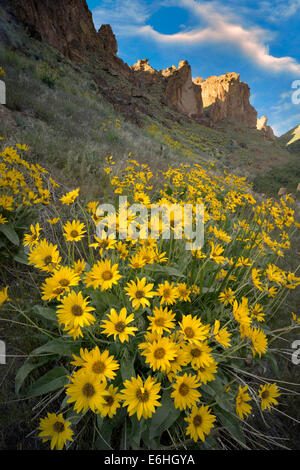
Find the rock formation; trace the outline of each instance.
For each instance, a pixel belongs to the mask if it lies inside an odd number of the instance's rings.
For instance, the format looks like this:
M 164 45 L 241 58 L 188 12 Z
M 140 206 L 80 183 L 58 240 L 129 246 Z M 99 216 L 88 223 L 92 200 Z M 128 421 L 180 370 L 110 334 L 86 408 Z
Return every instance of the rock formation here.
M 38 39 L 42 39 L 57 49 L 70 59 L 79 62 L 83 62 L 85 55 L 92 51 L 95 52 L 101 47 L 101 41 L 95 29 L 91 13 L 88 8 L 86 0 L 4 0 L 16 17 L 24 23 L 29 33 Z
M 147 85 L 155 83 L 160 84 L 163 92 L 161 98 L 162 102 L 166 104 L 170 104 L 179 112 L 190 117 L 198 118 L 203 115 L 203 108 L 202 103 L 201 90 L 193 83 L 191 73 L 191 68 L 187 61 L 180 61 L 177 69 L 174 65 L 168 68 L 160 71 L 156 70 L 149 65 L 149 59 L 142 59 L 133 65 L 132 69 L 135 76 L 139 79 L 141 88 L 143 83 Z
M 272 127 L 271 128 L 268 124 L 267 126 L 268 119 L 266 116 L 262 116 L 262 117 L 257 119 L 257 129 L 263 133 L 267 138 L 271 139 L 275 139 L 275 136 Z
M 140 59 L 137 63 L 132 66 L 132 70 L 135 72 L 135 76 L 139 78 L 142 81 L 148 83 L 156 82 L 160 82 L 161 80 L 161 74 L 156 70 L 149 65 L 149 59 Z
M 205 112 L 211 120 L 213 124 L 224 119 L 230 118 L 242 123 L 249 127 L 256 128 L 257 122 L 257 112 L 252 106 L 249 101 L 250 95 L 250 91 L 249 87 L 246 83 L 240 82 L 239 74 L 235 73 L 229 73 L 219 76 L 212 76 L 203 81 L 204 80 L 198 78 L 193 83 L 201 88 L 202 92 L 203 107 Z
M 108 54 L 117 55 L 118 50 L 118 46 L 116 38 L 114 34 L 110 25 L 108 24 L 103 24 L 99 30 L 98 33 L 98 38 L 99 38 L 103 48 Z
M 174 66 L 162 71 L 162 75 L 167 79 L 166 96 L 177 110 L 182 113 L 191 117 L 197 118 L 203 116 L 203 108 L 201 90 L 192 82 L 191 68 L 187 61 L 180 61 L 177 70 Z
M 193 83 L 190 64 L 186 61 L 179 62 L 178 69 L 174 66 L 158 71 L 151 67 L 148 59 L 140 60 L 131 67 L 126 64 L 117 55 L 118 47 L 116 38 L 110 26 L 106 24 L 96 31 L 86 0 L 0 0 L 17 19 L 23 23 L 29 34 L 37 39 L 45 41 L 71 60 L 81 63 L 85 61 L 94 71 L 94 79 L 100 93 L 122 112 L 138 121 L 137 111 L 151 116 L 151 104 L 156 105 L 156 110 L 163 105 L 172 109 L 183 115 L 212 125 L 224 119 L 232 119 L 252 128 L 259 127 L 268 138 L 275 137 L 271 129 L 264 118 L 257 123 L 257 112 L 249 103 L 250 90 L 247 84 L 240 81 L 239 74 L 229 73 L 219 76 L 212 76 L 204 80 L 198 76 Z M 168 109 L 165 115 L 173 116 Z

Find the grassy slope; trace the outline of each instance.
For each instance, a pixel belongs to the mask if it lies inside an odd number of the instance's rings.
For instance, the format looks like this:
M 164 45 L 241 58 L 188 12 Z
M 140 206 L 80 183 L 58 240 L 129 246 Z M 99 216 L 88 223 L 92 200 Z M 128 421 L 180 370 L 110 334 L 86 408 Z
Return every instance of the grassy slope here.
M 56 179 L 69 187 L 81 186 L 83 192 L 89 191 L 89 198 L 102 196 L 103 166 L 106 157 L 112 155 L 118 160 L 125 161 L 130 151 L 132 156 L 140 161 L 152 162 L 153 169 L 165 167 L 170 163 L 183 161 L 214 162 L 219 170 L 226 169 L 252 178 L 273 168 L 287 163 L 292 157 L 278 142 L 267 141 L 257 130 L 250 130 L 233 123 L 220 123 L 217 130 L 208 128 L 188 119 L 183 119 L 176 111 L 168 110 L 169 118 L 159 108 L 154 96 L 149 97 L 151 111 L 155 116 L 155 120 L 141 116 L 145 124 L 142 129 L 123 119 L 97 92 L 97 87 L 92 76 L 96 72 L 115 87 L 116 77 L 101 68 L 101 64 L 97 63 L 79 66 L 63 58 L 59 52 L 45 44 L 28 38 L 21 27 L 7 21 L 0 6 L 0 27 L 5 33 L 16 52 L 6 49 L 0 42 L 0 63 L 6 71 L 7 99 L 7 106 L 11 111 L 17 125 L 13 130 L 8 128 L 6 122 L 0 122 L 0 134 L 13 144 L 16 140 L 31 146 L 39 162 L 51 171 Z M 36 69 L 42 62 L 46 62 L 58 71 L 58 77 L 53 90 L 41 81 Z M 120 119 L 120 127 L 115 125 L 116 119 Z
M 300 151 L 300 125 L 298 125 L 286 133 L 282 135 L 279 139 L 282 145 L 287 147 L 289 151 L 299 153 Z
M 284 149 L 289 151 L 291 155 L 285 163 L 274 167 L 265 173 L 257 176 L 254 180 L 254 188 L 256 191 L 272 195 L 272 196 L 276 195 L 280 187 L 285 187 L 289 193 L 295 193 L 297 187 L 300 181 L 300 125 L 299 125 L 289 131 L 278 139 L 278 144 Z M 296 196 L 298 200 L 300 197 L 300 192 Z

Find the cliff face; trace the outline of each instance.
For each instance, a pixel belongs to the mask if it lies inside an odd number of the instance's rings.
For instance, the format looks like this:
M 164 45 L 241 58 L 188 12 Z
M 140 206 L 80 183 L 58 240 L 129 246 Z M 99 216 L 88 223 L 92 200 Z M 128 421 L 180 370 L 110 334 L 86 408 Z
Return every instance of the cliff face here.
M 198 118 L 203 115 L 203 110 L 201 94 L 201 90 L 193 84 L 191 73 L 191 68 L 187 61 L 180 61 L 178 68 L 173 66 L 164 70 L 158 71 L 151 67 L 148 59 L 141 59 L 132 68 L 135 76 L 139 79 L 141 86 L 143 84 L 147 85 L 156 83 L 161 85 L 163 92 L 161 98 L 162 101 L 168 103 L 172 106 L 179 112 L 190 117 Z
M 198 77 L 193 83 L 190 64 L 186 61 L 180 61 L 178 68 L 173 66 L 164 70 L 158 71 L 151 67 L 148 59 L 140 60 L 131 68 L 117 56 L 118 47 L 116 38 L 110 25 L 102 25 L 98 33 L 95 29 L 91 13 L 88 8 L 86 0 L 1 0 L 15 17 L 24 24 L 29 34 L 48 43 L 70 59 L 79 63 L 88 62 L 91 56 L 90 65 L 95 68 L 95 78 L 99 91 L 120 110 L 127 115 L 134 116 L 136 108 L 145 114 L 150 114 L 149 103 L 156 101 L 158 107 L 165 106 L 193 119 L 199 119 L 212 125 L 224 119 L 234 119 L 252 128 L 257 128 L 257 112 L 249 103 L 250 89 L 246 83 L 240 82 L 239 74 L 229 73 L 219 76 L 212 76 L 205 80 Z M 265 122 L 258 124 L 267 137 L 271 136 L 272 131 Z M 94 67 L 94 60 L 98 65 Z
M 191 68 L 187 61 L 180 61 L 177 69 L 173 67 L 163 70 L 162 75 L 167 79 L 166 96 L 178 111 L 191 117 L 197 118 L 203 116 L 203 108 L 201 90 L 192 82 Z
M 95 29 L 91 13 L 85 0 L 4 0 L 16 17 L 24 23 L 30 34 L 45 41 L 63 53 L 66 57 L 81 63 L 88 52 L 95 52 L 102 45 Z
M 205 80 L 197 78 L 194 83 L 198 86 L 201 87 L 204 110 L 211 120 L 213 124 L 223 119 L 230 118 L 239 121 L 252 128 L 256 128 L 257 122 L 257 112 L 251 105 L 249 101 L 250 95 L 250 90 L 247 84 L 240 81 L 238 73 L 229 73 L 219 76 L 212 76 Z

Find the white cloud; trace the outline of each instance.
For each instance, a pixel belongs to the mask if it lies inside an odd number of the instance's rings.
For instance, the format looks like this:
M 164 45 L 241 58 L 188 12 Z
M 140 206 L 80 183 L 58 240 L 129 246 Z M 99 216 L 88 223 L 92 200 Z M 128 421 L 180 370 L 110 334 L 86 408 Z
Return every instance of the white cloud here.
M 300 65 L 293 57 L 275 57 L 269 53 L 268 47 L 264 42 L 271 37 L 269 32 L 258 27 L 246 28 L 241 25 L 232 22 L 232 16 L 229 12 L 227 17 L 223 12 L 219 13 L 218 2 L 198 2 L 194 0 L 178 0 L 178 6 L 184 6 L 190 10 L 202 20 L 204 19 L 207 23 L 207 27 L 185 32 L 181 32 L 170 35 L 161 34 L 148 25 L 138 27 L 136 33 L 143 36 L 149 37 L 161 43 L 170 44 L 178 43 L 185 44 L 216 43 L 226 43 L 240 49 L 242 53 L 258 65 L 264 68 L 277 72 L 286 72 L 298 75 L 300 74 Z
M 186 45 L 197 45 L 207 43 L 226 44 L 241 51 L 243 55 L 262 68 L 275 72 L 284 72 L 300 76 L 300 65 L 293 57 L 276 57 L 270 54 L 267 42 L 272 40 L 274 34 L 270 31 L 259 27 L 243 26 L 247 21 L 238 16 L 239 8 L 233 9 L 218 1 L 174 0 L 156 0 L 149 5 L 143 0 L 105 0 L 102 6 L 95 9 L 93 15 L 97 27 L 106 22 L 111 24 L 118 36 L 144 37 L 165 45 L 181 44 Z M 168 35 L 160 33 L 147 23 L 153 12 L 158 10 L 160 6 L 176 6 L 187 9 L 200 24 L 206 23 L 204 27 L 196 27 L 192 30 L 187 30 Z M 275 14 L 289 16 L 295 13 L 300 6 L 300 0 L 276 0 L 275 4 L 268 1 L 262 2 L 259 7 L 260 13 L 271 11 Z M 247 11 L 247 7 L 240 7 L 243 12 Z
M 125 30 L 125 28 L 128 28 L 128 35 L 131 35 L 134 30 L 135 32 L 137 26 L 144 25 L 151 14 L 151 8 L 142 0 L 104 0 L 101 6 L 95 8 L 92 12 L 95 25 L 97 29 L 103 24 L 108 23 L 114 26 L 115 31 Z
M 267 16 L 268 21 L 276 23 L 284 21 L 291 18 L 291 17 L 295 16 L 300 8 L 300 0 L 274 0 L 270 1 L 264 1 L 259 3 L 259 11 L 261 15 Z

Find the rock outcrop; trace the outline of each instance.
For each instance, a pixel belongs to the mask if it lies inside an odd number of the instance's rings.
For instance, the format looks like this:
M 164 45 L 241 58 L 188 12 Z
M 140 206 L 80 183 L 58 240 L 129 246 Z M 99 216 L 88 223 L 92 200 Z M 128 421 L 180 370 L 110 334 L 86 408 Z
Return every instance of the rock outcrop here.
M 46 42 L 57 49 L 70 59 L 79 62 L 83 62 L 86 55 L 92 51 L 97 51 L 101 45 L 101 41 L 95 29 L 91 13 L 85 0 L 4 0 L 17 18 L 22 21 L 31 35 Z
M 13 13 L 25 26 L 30 35 L 38 39 L 45 41 L 53 47 L 59 50 L 65 56 L 77 62 L 84 62 L 90 53 L 99 53 L 102 51 L 107 54 L 116 55 L 118 49 L 117 42 L 110 25 L 102 25 L 98 33 L 95 28 L 91 12 L 89 10 L 86 0 L 3 0 L 8 6 Z
M 149 59 L 140 59 L 137 63 L 132 66 L 132 70 L 135 72 L 135 76 L 143 82 L 150 83 L 156 82 L 160 82 L 161 80 L 161 74 L 156 70 L 149 65 Z
M 156 103 L 156 109 L 162 105 L 170 108 L 165 114 L 171 116 L 171 108 L 182 115 L 201 121 L 205 124 L 212 125 L 225 119 L 232 119 L 252 128 L 257 128 L 257 112 L 249 103 L 250 90 L 247 84 L 240 81 L 239 74 L 229 73 L 219 76 L 212 76 L 204 80 L 198 76 L 193 82 L 190 66 L 187 61 L 180 61 L 178 67 L 173 66 L 159 72 L 150 66 L 148 59 L 140 60 L 131 67 L 126 64 L 117 56 L 118 44 L 110 25 L 104 24 L 97 33 L 86 0 L 0 0 L 17 19 L 23 23 L 29 34 L 40 40 L 44 40 L 70 59 L 79 63 L 85 62 L 95 70 L 94 78 L 100 93 L 128 116 L 128 112 L 138 120 L 136 111 L 150 115 L 152 101 Z M 265 122 L 259 124 L 267 137 L 271 138 L 273 132 Z
M 213 124 L 224 119 L 232 119 L 242 123 L 251 128 L 256 128 L 257 122 L 257 113 L 250 103 L 250 90 L 248 85 L 240 80 L 239 74 L 235 73 L 229 73 L 219 76 L 212 76 L 204 80 L 197 78 L 194 82 L 195 85 L 201 87 L 204 111 L 210 119 Z
M 161 102 L 167 105 L 170 105 L 180 113 L 193 118 L 200 118 L 203 114 L 201 91 L 192 81 L 191 68 L 187 61 L 180 61 L 177 69 L 173 64 L 173 66 L 163 70 L 157 71 L 149 64 L 149 59 L 142 59 L 132 66 L 132 69 L 135 77 L 137 77 L 140 83 L 140 88 L 143 88 L 143 85 L 156 84 L 160 84 L 162 92 Z
M 273 130 L 271 126 L 267 125 L 268 119 L 266 116 L 262 116 L 262 117 L 257 119 L 257 129 L 263 133 L 268 139 L 275 139 L 275 136 Z
M 167 79 L 166 92 L 166 97 L 178 111 L 190 117 L 197 118 L 201 117 L 203 114 L 203 108 L 201 90 L 192 82 L 191 68 L 187 61 L 180 61 L 178 68 L 174 67 L 169 68 L 162 71 L 162 76 Z
M 118 46 L 116 38 L 114 34 L 110 25 L 108 24 L 103 24 L 100 28 L 98 32 L 98 37 L 102 45 L 104 52 L 105 50 L 108 54 L 117 55 L 118 50 Z

